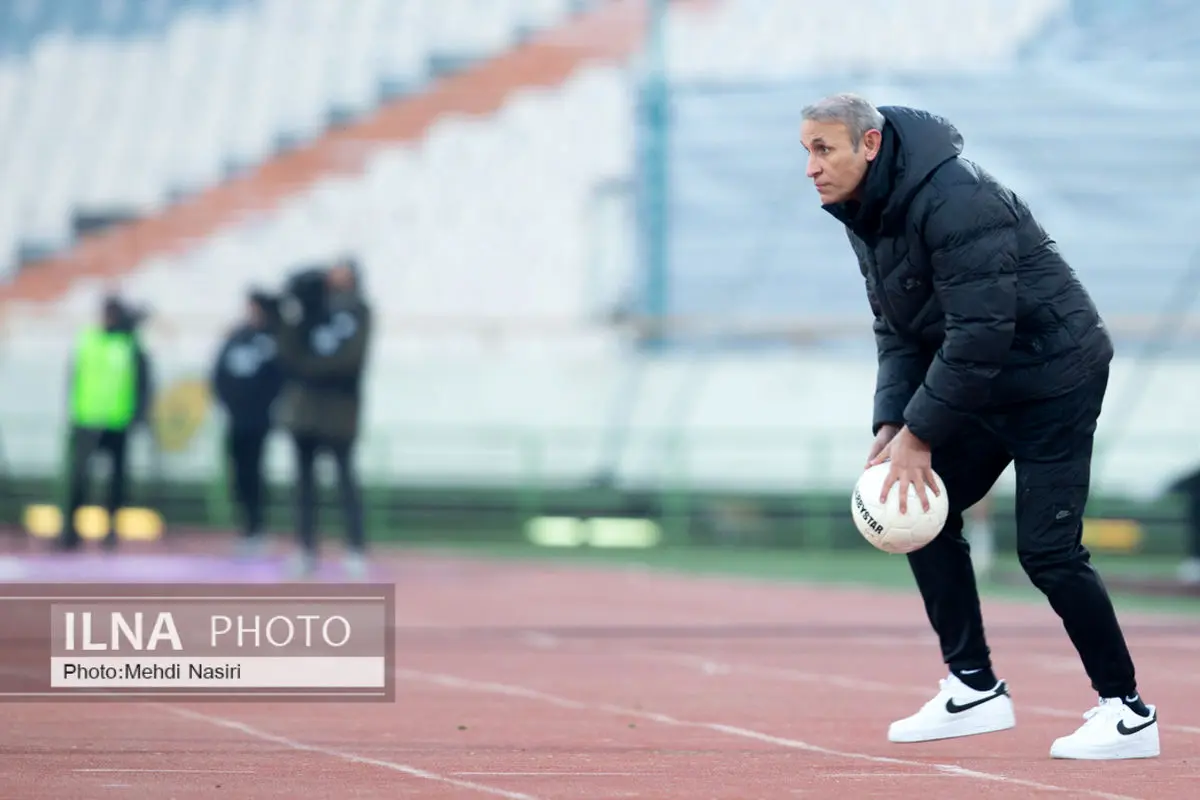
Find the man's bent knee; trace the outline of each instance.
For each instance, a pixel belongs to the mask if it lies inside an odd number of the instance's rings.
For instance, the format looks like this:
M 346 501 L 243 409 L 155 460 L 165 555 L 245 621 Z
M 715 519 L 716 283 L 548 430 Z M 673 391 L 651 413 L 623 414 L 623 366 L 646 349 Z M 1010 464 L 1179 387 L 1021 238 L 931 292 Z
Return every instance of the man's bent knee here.
M 1077 578 L 1091 574 L 1090 553 L 1081 545 L 1047 549 L 1018 548 L 1018 557 L 1021 565 L 1032 583 L 1046 595 L 1051 595 L 1062 586 L 1071 584 Z

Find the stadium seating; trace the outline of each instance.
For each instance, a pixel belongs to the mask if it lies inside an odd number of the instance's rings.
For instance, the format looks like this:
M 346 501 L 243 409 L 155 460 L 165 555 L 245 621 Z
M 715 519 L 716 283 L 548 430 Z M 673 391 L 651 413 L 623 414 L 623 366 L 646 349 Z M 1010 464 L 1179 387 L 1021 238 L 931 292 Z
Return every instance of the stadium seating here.
M 0 274 L 12 269 L 19 253 L 49 253 L 72 242 L 77 215 L 139 216 L 215 183 L 291 144 L 309 140 L 335 122 L 371 111 L 383 97 L 422 86 L 439 66 L 452 66 L 506 50 L 530 31 L 554 25 L 581 4 L 571 0 L 360 0 L 346 4 L 315 0 L 5 0 L 0 5 L 3 57 L 0 61 L 0 180 L 9 198 L 0 209 Z
M 1044 59 L 1060 63 L 1066 61 L 1099 64 L 1133 63 L 1143 68 L 1148 64 L 1167 64 L 1194 61 L 1200 56 L 1200 43 L 1194 34 L 1200 25 L 1200 8 L 1183 0 L 1072 0 L 1066 13 L 1059 16 L 1023 46 L 1022 53 L 1026 59 Z
M 916 70 L 969 71 L 1009 62 L 1027 39 L 1064 10 L 1067 0 L 972 0 L 969 7 L 955 0 L 860 0 L 852 4 L 741 0 L 722 4 L 713 16 L 680 17 L 671 28 L 666 47 L 673 75 L 680 81 L 766 80 L 832 71 L 859 70 L 868 73 Z
M 0 59 L 28 58 L 44 37 L 57 35 L 77 39 L 125 38 L 163 35 L 182 13 L 220 13 L 237 6 L 250 5 L 249 0 L 97 0 L 3 0 L 0 4 Z
M 371 292 L 383 320 L 438 319 L 498 321 L 516 325 L 528 318 L 574 320 L 586 317 L 593 299 L 581 282 L 586 276 L 590 191 L 608 179 L 630 173 L 630 96 L 620 69 L 603 67 L 581 72 L 557 90 L 530 89 L 517 95 L 493 119 L 443 118 L 418 146 L 387 149 L 374 155 L 362 176 L 334 176 L 292 199 L 277 215 L 227 230 L 180 257 L 158 259 L 132 275 L 124 286 L 131 296 L 146 299 L 163 317 L 199 321 L 194 333 L 211 340 L 211 325 L 237 308 L 248 281 L 274 285 L 292 267 L 350 250 L 360 255 Z M 187 286 L 206 287 L 202 293 L 186 291 Z

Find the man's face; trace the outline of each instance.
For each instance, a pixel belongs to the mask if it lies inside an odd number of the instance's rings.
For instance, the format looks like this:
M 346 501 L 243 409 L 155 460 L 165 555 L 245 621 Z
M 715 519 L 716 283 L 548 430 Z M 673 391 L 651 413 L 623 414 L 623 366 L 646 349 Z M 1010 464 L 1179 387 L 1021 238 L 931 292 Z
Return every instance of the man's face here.
M 353 287 L 354 281 L 354 276 L 353 272 L 349 266 L 345 264 L 338 264 L 329 270 L 327 274 L 327 283 L 334 291 L 348 291 Z
M 856 150 L 847 126 L 839 122 L 824 122 L 805 120 L 802 125 L 801 141 L 808 154 L 806 175 L 813 181 L 823 205 L 844 202 L 854 197 L 865 175 L 870 162 L 878 155 L 882 134 L 876 130 L 868 131 Z

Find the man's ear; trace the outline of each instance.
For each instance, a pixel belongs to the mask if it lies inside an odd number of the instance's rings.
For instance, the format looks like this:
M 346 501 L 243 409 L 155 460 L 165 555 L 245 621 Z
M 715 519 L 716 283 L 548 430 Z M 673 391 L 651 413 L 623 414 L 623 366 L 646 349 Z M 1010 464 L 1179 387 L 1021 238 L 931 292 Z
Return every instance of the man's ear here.
M 881 131 L 875 129 L 871 129 L 864 134 L 863 139 L 862 146 L 865 152 L 865 157 L 868 162 L 873 161 L 877 156 L 881 147 L 882 137 Z

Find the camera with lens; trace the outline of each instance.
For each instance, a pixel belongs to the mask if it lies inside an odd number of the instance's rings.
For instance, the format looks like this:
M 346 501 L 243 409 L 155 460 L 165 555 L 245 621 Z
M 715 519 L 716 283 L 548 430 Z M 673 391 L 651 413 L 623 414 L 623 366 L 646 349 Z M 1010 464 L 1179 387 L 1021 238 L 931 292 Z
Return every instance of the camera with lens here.
M 126 323 L 131 330 L 137 331 L 141 326 L 151 315 L 150 309 L 144 306 L 127 306 L 125 316 Z
M 132 304 L 127 300 L 114 293 L 105 297 L 103 301 L 103 311 L 106 324 L 113 329 L 132 333 L 137 331 L 140 327 L 151 315 L 149 308 Z
M 323 315 L 327 303 L 326 270 L 320 267 L 308 267 L 295 272 L 286 280 L 279 302 L 279 312 L 281 320 L 286 326 L 301 326 L 313 323 Z

